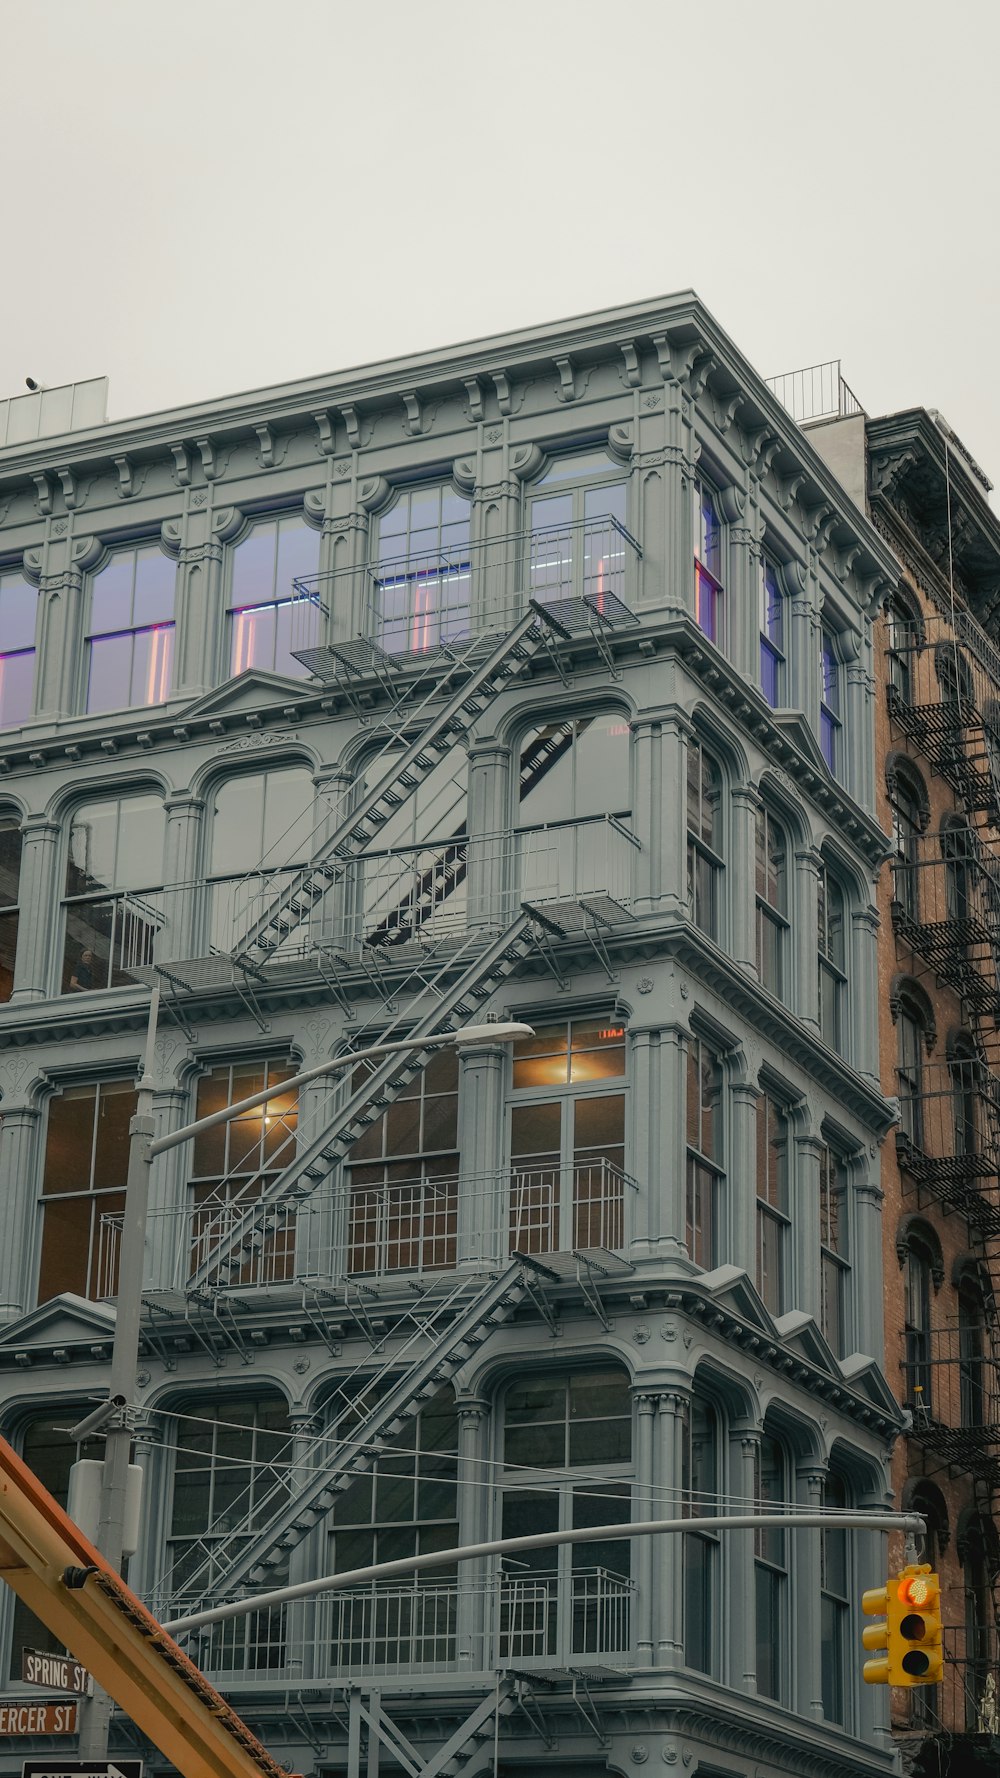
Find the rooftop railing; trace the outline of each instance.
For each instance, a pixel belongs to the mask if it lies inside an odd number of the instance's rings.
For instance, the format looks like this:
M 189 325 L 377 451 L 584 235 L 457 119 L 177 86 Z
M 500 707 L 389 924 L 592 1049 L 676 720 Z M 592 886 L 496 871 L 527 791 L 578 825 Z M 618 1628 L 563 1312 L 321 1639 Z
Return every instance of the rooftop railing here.
M 841 374 L 841 362 L 838 358 L 766 379 L 767 385 L 799 424 L 825 419 L 844 418 L 865 413 L 862 405 Z

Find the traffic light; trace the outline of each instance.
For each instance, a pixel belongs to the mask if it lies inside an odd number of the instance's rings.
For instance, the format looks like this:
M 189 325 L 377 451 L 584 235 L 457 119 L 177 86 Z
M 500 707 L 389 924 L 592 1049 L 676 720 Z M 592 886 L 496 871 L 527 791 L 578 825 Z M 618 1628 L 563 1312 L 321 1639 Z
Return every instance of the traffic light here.
M 862 1611 L 866 1616 L 884 1616 L 886 1621 L 865 1627 L 862 1638 L 865 1648 L 878 1652 L 879 1658 L 864 1663 L 863 1676 L 866 1683 L 910 1687 L 938 1683 L 943 1663 L 939 1577 L 925 1564 L 906 1566 L 882 1588 L 868 1590 L 862 1597 Z

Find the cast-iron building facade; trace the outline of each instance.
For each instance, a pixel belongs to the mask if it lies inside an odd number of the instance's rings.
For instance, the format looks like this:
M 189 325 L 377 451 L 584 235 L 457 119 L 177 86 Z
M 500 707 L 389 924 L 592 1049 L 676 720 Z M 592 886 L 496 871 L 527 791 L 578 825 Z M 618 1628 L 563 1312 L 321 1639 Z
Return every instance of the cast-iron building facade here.
M 893 1119 L 879 1075 L 875 882 L 887 845 L 875 806 L 873 616 L 898 579 L 892 551 L 696 298 L 687 296 L 0 451 L 0 774 L 4 1241 L 0 1256 L 2 1428 L 58 1492 L 71 1458 L 63 1430 L 106 1388 L 130 1117 L 154 966 L 164 987 L 154 1080 L 159 1125 L 174 1128 L 349 1047 L 506 1016 L 531 1022 L 533 1041 L 423 1054 L 278 1099 L 155 1164 L 146 1259 L 137 1454 L 147 1476 L 142 1539 L 129 1579 L 162 1616 L 235 1591 L 483 1537 L 686 1510 L 684 1539 L 582 1544 L 517 1565 L 476 1564 L 235 1621 L 193 1648 L 276 1754 L 307 1773 L 357 1768 L 363 1705 L 416 1773 L 538 1768 L 629 1772 L 649 1761 L 717 1774 L 876 1774 L 893 1768 L 884 1700 L 859 1685 L 857 1599 L 884 1562 L 879 1536 L 810 1531 L 715 1537 L 697 1523 L 717 1501 L 883 1506 L 900 1409 L 883 1376 L 880 1147 Z M 44 1634 L 4 1602 L 4 1656 L 16 1691 L 20 1649 Z

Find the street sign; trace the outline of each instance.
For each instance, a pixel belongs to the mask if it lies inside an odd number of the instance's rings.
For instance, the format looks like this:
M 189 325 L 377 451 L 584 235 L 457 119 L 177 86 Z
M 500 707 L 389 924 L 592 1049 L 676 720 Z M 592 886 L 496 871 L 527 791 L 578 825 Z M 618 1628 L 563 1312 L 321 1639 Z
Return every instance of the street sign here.
M 46 1759 L 22 1761 L 22 1778 L 142 1778 L 144 1763 L 140 1760 L 122 1760 L 116 1763 L 109 1762 L 98 1764 L 82 1759 L 68 1759 L 59 1761 L 51 1756 Z
M 74 1702 L 36 1702 L 0 1702 L 0 1736 L 50 1735 L 75 1734 L 77 1729 L 78 1705 Z
M 88 1696 L 93 1694 L 93 1679 L 85 1667 L 70 1657 L 43 1653 L 29 1649 L 22 1649 L 21 1676 L 22 1682 L 40 1686 L 51 1691 L 64 1691 Z

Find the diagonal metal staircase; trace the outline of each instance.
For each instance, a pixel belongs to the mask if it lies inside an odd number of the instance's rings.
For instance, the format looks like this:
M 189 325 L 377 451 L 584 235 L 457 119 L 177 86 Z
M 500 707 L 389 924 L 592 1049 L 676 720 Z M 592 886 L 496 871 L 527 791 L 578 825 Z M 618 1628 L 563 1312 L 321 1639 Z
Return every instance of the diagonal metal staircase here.
M 421 725 L 417 736 L 391 752 L 383 774 L 320 846 L 309 865 L 297 871 L 263 911 L 243 932 L 230 953 L 235 963 L 256 968 L 267 961 L 308 916 L 329 889 L 334 876 L 375 838 L 380 830 L 456 743 L 464 739 L 489 703 L 546 642 L 552 633 L 563 634 L 563 629 L 543 607 L 534 605 L 473 669 L 457 690 Z M 411 713 L 410 723 L 423 717 L 423 708 Z
M 517 1259 L 486 1280 L 463 1278 L 399 1349 L 388 1355 L 374 1375 L 344 1405 L 316 1443 L 316 1468 L 304 1477 L 296 1476 L 291 1499 L 286 1482 L 280 1478 L 254 1506 L 252 1518 L 238 1523 L 185 1579 L 186 1596 L 211 1586 L 214 1598 L 242 1586 L 272 1583 L 287 1560 L 288 1554 L 330 1509 L 335 1499 L 357 1476 L 371 1470 L 379 1443 L 397 1436 L 422 1405 L 446 1383 L 498 1326 L 508 1319 L 527 1292 L 525 1262 Z M 402 1359 L 407 1364 L 401 1375 L 397 1374 Z
M 215 1229 L 210 1222 L 199 1231 L 199 1248 L 206 1255 L 187 1282 L 186 1290 L 191 1293 L 213 1287 L 224 1288 L 238 1279 L 242 1266 L 267 1240 L 289 1209 L 316 1189 L 347 1154 L 360 1135 L 376 1120 L 426 1065 L 430 1051 L 418 1048 L 388 1058 L 364 1079 L 332 1121 L 248 1207 L 243 1216 L 234 1217 L 232 1204 L 220 1211 Z M 533 947 L 533 914 L 523 911 L 508 928 L 486 941 L 469 940 L 463 949 L 471 954 L 466 967 L 447 985 L 430 982 L 436 1002 L 409 1032 L 415 1038 L 444 1034 L 469 1020 Z M 382 1034 L 387 1041 L 397 1032 L 403 1020 L 399 1016 Z M 456 966 L 454 956 L 443 965 L 438 979 Z
M 474 1709 L 449 1738 L 423 1766 L 420 1778 L 472 1778 L 491 1763 L 494 1746 L 494 1721 L 512 1714 L 517 1709 L 519 1680 L 509 1675 L 504 1675 L 497 1685 Z

